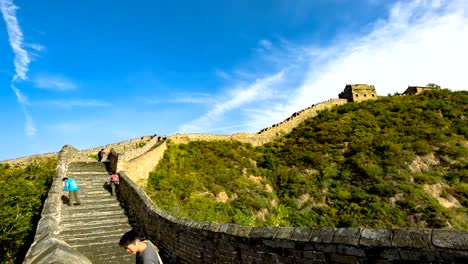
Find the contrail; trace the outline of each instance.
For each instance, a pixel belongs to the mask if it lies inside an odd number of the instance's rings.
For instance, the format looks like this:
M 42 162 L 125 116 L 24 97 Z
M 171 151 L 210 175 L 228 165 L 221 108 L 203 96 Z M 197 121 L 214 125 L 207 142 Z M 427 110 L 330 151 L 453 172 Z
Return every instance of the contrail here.
M 9 38 L 9 42 L 15 56 L 14 57 L 15 74 L 11 81 L 11 89 L 14 91 L 18 101 L 25 115 L 26 123 L 25 133 L 29 136 L 35 135 L 36 130 L 33 121 L 26 108 L 28 101 L 18 88 L 14 86 L 14 83 L 20 80 L 26 80 L 27 78 L 28 67 L 31 60 L 27 51 L 22 47 L 24 46 L 23 39 L 23 35 L 16 16 L 16 10 L 19 8 L 10 0 L 0 0 L 0 9 L 6 24 Z

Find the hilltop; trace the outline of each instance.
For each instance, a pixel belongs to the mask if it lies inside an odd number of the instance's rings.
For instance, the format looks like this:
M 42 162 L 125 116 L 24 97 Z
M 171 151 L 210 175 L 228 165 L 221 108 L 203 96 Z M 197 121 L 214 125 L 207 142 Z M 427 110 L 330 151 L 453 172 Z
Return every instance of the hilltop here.
M 424 92 L 413 96 L 390 96 L 358 103 L 349 103 L 319 112 L 318 116 L 305 120 L 290 132 L 267 144 L 255 147 L 251 144 L 232 141 L 200 141 L 183 144 L 168 143 L 168 147 L 157 167 L 150 175 L 146 191 L 157 205 L 180 216 L 203 220 L 258 226 L 278 225 L 283 226 L 388 227 L 425 227 L 467 229 L 468 187 L 468 147 L 467 92 L 451 92 L 445 89 Z

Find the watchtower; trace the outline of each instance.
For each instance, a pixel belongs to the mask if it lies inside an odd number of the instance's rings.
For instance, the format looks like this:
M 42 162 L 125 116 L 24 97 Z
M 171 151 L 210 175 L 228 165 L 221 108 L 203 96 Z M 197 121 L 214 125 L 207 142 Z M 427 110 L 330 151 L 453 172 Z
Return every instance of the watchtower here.
M 440 86 L 435 87 L 427 86 L 426 87 L 420 86 L 408 86 L 408 87 L 403 94 L 404 95 L 412 95 L 421 93 L 425 91 L 437 89 L 440 89 Z
M 374 85 L 360 84 L 347 84 L 343 92 L 340 93 L 339 96 L 340 99 L 345 99 L 349 102 L 358 102 L 371 99 L 377 99 L 377 94 Z

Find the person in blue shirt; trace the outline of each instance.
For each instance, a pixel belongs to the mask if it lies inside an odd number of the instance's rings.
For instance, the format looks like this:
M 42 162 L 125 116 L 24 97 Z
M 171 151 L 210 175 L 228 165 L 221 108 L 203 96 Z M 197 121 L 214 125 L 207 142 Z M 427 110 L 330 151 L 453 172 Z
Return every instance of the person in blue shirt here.
M 78 197 L 78 194 L 79 188 L 75 180 L 76 179 L 65 177 L 61 180 L 64 182 L 64 186 L 63 190 L 64 192 L 68 191 L 69 193 L 69 206 L 78 205 L 80 205 L 80 201 Z

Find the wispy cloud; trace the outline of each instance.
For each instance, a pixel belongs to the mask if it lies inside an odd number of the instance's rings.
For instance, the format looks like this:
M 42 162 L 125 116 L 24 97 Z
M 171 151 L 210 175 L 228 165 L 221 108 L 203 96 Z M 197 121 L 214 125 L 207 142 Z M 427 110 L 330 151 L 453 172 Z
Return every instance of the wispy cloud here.
M 15 69 L 16 73 L 14 77 L 14 80 L 18 78 L 24 80 L 27 78 L 28 67 L 30 60 L 28 53 L 23 46 L 23 34 L 17 20 L 16 13 L 17 8 L 11 0 L 0 0 L 0 7 L 2 14 L 7 26 L 7 30 L 9 37 L 9 42 L 12 49 L 15 55 L 14 62 Z
M 35 105 L 39 105 L 51 107 L 63 108 L 84 107 L 105 107 L 113 105 L 111 103 L 93 99 L 63 99 L 61 100 L 45 100 L 34 102 Z
M 272 44 L 271 41 L 270 41 L 266 39 L 263 39 L 259 41 L 259 45 L 265 49 L 266 50 L 270 50 L 272 48 Z
M 425 85 L 429 83 L 435 83 L 455 90 L 468 88 L 468 80 L 465 76 L 465 67 L 468 57 L 468 2 L 461 0 L 443 0 L 425 1 L 416 0 L 397 3 L 390 7 L 388 15 L 370 25 L 365 33 L 341 32 L 330 45 L 324 46 L 296 44 L 284 39 L 277 45 L 260 41 L 259 46 L 263 48 L 269 47 L 269 52 L 260 53 L 250 67 L 236 69 L 232 83 L 226 86 L 225 94 L 231 94 L 231 98 L 218 97 L 218 102 L 202 116 L 180 127 L 180 132 L 220 131 L 216 127 L 225 127 L 223 116 L 231 113 L 237 118 L 234 122 L 245 124 L 247 132 L 255 132 L 265 127 L 281 121 L 297 111 L 316 103 L 337 97 L 347 83 L 366 83 L 375 85 L 380 95 L 392 94 L 396 91 L 403 92 L 408 85 Z M 265 93 L 281 95 L 265 101 Z M 271 73 L 266 73 L 260 68 L 267 68 Z M 234 115 L 235 111 L 244 115 Z M 239 132 L 233 129 L 230 133 Z M 269 62 L 268 67 L 262 67 Z M 242 86 L 236 85 L 243 82 Z
M 159 97 L 155 98 L 147 97 L 139 97 L 138 99 L 145 103 L 150 104 L 162 104 L 166 103 L 185 104 L 212 104 L 216 102 L 216 99 L 212 97 L 212 95 L 205 93 L 194 93 L 186 94 L 178 93 L 180 94 L 167 95 L 163 98 Z
M 26 43 L 25 46 L 33 50 L 40 52 L 45 50 L 46 49 L 45 46 L 41 45 L 42 44 L 32 43 Z
M 230 80 L 231 78 L 230 74 L 229 74 L 226 72 L 222 70 L 218 69 L 215 70 L 215 75 L 219 78 L 223 80 Z
M 0 8 L 3 17 L 6 23 L 9 38 L 9 42 L 14 54 L 14 60 L 15 74 L 12 79 L 11 84 L 11 88 L 15 93 L 25 115 L 25 131 L 26 135 L 31 136 L 35 135 L 36 131 L 32 117 L 29 114 L 26 107 L 27 99 L 14 84 L 17 80 L 26 80 L 29 64 L 31 60 L 28 53 L 24 48 L 23 39 L 23 35 L 16 16 L 16 10 L 19 8 L 10 0 L 0 0 Z
M 63 76 L 59 75 L 43 74 L 39 74 L 33 78 L 33 82 L 35 86 L 35 87 L 43 89 L 51 90 L 56 91 L 65 91 L 72 90 L 77 88 L 77 84 L 73 81 Z
M 240 84 L 233 88 L 226 91 L 225 94 L 221 95 L 216 104 L 206 113 L 204 115 L 189 123 L 181 126 L 178 131 L 183 133 L 194 132 L 204 132 L 213 130 L 213 125 L 221 120 L 225 113 L 256 101 L 261 101 L 271 99 L 276 93 L 273 92 L 278 85 L 282 83 L 285 73 L 285 69 L 273 75 L 258 79 L 252 83 L 246 85 Z

